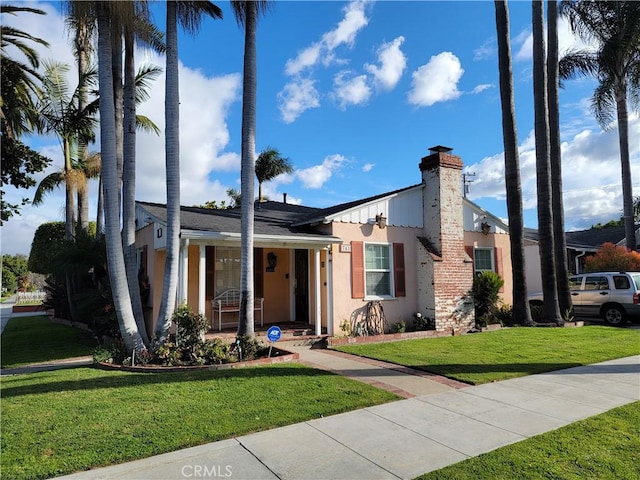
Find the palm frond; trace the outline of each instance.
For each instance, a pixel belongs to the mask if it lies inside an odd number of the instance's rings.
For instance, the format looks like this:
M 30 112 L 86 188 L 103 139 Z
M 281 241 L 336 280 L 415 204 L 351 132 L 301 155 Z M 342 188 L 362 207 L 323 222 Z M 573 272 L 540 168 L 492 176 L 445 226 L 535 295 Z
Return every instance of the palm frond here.
M 153 121 L 147 117 L 142 115 L 136 115 L 136 129 L 141 131 L 148 132 L 152 132 L 156 134 L 156 135 L 160 135 L 161 131 L 157 125 Z
M 614 84 L 611 78 L 600 81 L 602 82 L 594 90 L 591 103 L 593 112 L 596 119 L 602 128 L 606 130 L 611 129 L 614 118 L 614 114 L 616 111 L 616 101 L 614 91 Z
M 179 24 L 188 33 L 193 34 L 199 30 L 203 16 L 206 15 L 214 19 L 221 19 L 223 15 L 222 11 L 218 6 L 207 0 L 182 0 L 177 2 L 176 7 L 176 12 Z
M 151 87 L 151 82 L 157 79 L 157 77 L 164 71 L 161 67 L 149 64 L 146 64 L 139 67 L 138 71 L 135 78 L 136 92 L 136 104 L 149 100 L 149 91 Z
M 61 172 L 54 172 L 45 177 L 38 185 L 32 203 L 35 207 L 36 206 L 40 205 L 44 199 L 45 196 L 63 183 L 64 183 L 64 174 Z
M 582 75 L 593 76 L 597 76 L 599 68 L 596 55 L 592 52 L 581 50 L 570 50 L 559 60 L 559 75 L 561 79 L 566 80 Z
M 246 8 L 256 8 L 256 12 L 258 17 L 267 12 L 271 6 L 273 2 L 269 0 L 231 0 L 231 4 L 236 20 L 241 27 L 244 28 L 246 24 L 247 12 Z
M 164 33 L 146 18 L 148 16 L 136 14 L 134 28 L 136 40 L 149 47 L 158 53 L 163 53 L 166 51 L 166 47 L 164 39 Z M 136 2 L 139 4 L 143 2 Z

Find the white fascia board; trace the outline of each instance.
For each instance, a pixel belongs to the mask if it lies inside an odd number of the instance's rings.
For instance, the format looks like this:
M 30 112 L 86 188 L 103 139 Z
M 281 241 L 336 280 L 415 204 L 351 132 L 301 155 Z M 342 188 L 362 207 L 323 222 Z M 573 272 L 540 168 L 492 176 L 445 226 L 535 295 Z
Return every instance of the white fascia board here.
M 465 197 L 463 197 L 463 203 L 467 203 L 469 207 L 476 210 L 476 211 L 480 211 L 484 216 L 485 214 L 489 218 L 501 228 L 507 232 L 509 232 L 509 228 L 507 224 L 497 216 L 486 210 L 475 203 L 469 200 Z
M 320 236 L 296 236 L 266 235 L 254 234 L 254 246 L 259 247 L 282 248 L 325 248 L 333 244 L 342 244 L 343 240 L 334 236 L 318 237 Z M 205 243 L 222 243 L 227 244 L 240 245 L 241 241 L 241 234 L 228 232 L 216 232 L 193 230 L 181 230 L 181 238 L 187 238 L 194 241 Z

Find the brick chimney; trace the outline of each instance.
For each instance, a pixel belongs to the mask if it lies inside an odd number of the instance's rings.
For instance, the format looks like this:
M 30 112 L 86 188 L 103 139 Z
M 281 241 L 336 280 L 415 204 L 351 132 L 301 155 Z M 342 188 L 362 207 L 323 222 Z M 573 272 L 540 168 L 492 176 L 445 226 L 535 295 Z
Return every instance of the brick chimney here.
M 473 308 L 465 299 L 473 280 L 473 266 L 464 249 L 464 240 L 462 190 L 462 173 L 463 163 L 460 157 L 450 153 L 453 149 L 443 146 L 436 146 L 429 149 L 430 154 L 422 158 L 419 167 L 422 173 L 423 193 L 424 236 L 418 239 L 422 246 L 420 257 L 419 277 L 418 282 L 420 310 L 430 316 L 435 318 L 437 330 L 459 333 L 467 330 L 473 326 Z
M 422 158 L 419 167 L 422 172 L 424 216 L 424 234 L 436 251 L 443 255 L 443 245 L 450 241 L 463 241 L 462 196 L 461 188 L 463 163 L 460 157 L 451 154 L 452 148 L 441 146 L 436 146 L 429 149 L 430 155 Z

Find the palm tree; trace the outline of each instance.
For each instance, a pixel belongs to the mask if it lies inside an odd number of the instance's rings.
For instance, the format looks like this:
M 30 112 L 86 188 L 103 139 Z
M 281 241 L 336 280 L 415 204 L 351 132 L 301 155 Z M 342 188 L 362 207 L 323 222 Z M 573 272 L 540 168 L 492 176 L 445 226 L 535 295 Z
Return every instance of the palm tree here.
M 544 18 L 543 3 L 538 0 L 532 0 L 533 33 L 533 72 L 536 162 L 537 198 L 539 241 L 543 293 L 544 297 L 543 317 L 547 323 L 562 323 L 558 303 L 554 249 L 553 215 L 551 200 L 551 175 L 549 149 L 549 133 L 545 51 L 544 31 Z
M 87 106 L 89 102 L 89 86 L 83 81 L 90 69 L 92 46 L 91 41 L 95 27 L 95 19 L 90 2 L 70 1 L 68 7 L 67 24 L 74 34 L 73 45 L 77 63 L 78 75 L 80 82 L 78 86 L 78 104 L 81 109 Z M 88 188 L 79 188 L 77 192 L 78 208 L 78 228 L 86 232 L 89 224 L 89 199 Z M 78 142 L 78 157 L 82 162 L 86 162 L 88 155 L 87 139 L 80 138 Z
M 524 231 L 522 197 L 519 163 L 517 132 L 515 114 L 514 92 L 511 57 L 509 17 L 506 1 L 495 1 L 501 101 L 502 109 L 503 138 L 505 157 L 505 176 L 512 265 L 513 277 L 513 314 L 515 319 L 521 319 L 525 325 L 532 325 L 533 321 L 527 299 L 526 272 L 524 250 Z
M 560 14 L 568 18 L 572 31 L 590 45 L 595 46 L 595 50 L 581 50 L 568 52 L 560 61 L 560 75 L 562 79 L 569 79 L 579 75 L 593 76 L 598 81 L 598 85 L 594 91 L 592 99 L 592 109 L 599 124 L 605 129 L 612 128 L 613 112 L 616 111 L 619 139 L 623 203 L 623 214 L 627 247 L 633 250 L 637 248 L 634 228 L 632 183 L 629 147 L 628 104 L 629 98 L 637 107 L 640 96 L 640 6 L 640 2 L 630 1 L 586 1 L 564 0 L 560 6 Z
M 105 202 L 105 236 L 109 274 L 115 310 L 126 351 L 142 351 L 146 346 L 134 318 L 127 280 L 120 230 L 120 217 L 118 209 L 118 177 L 116 151 L 116 128 L 113 78 L 112 70 L 111 10 L 119 7 L 117 2 L 96 1 L 95 5 L 98 27 L 98 43 L 100 123 L 103 190 Z
M 18 139 L 22 134 L 32 131 L 37 124 L 37 116 L 34 101 L 39 92 L 38 82 L 42 79 L 37 70 L 39 66 L 39 60 L 37 52 L 25 40 L 48 47 L 50 45 L 46 41 L 10 26 L 3 24 L 0 31 L 0 59 L 2 88 L 0 94 L 0 114 L 5 132 L 10 139 Z M 44 11 L 32 8 L 7 5 L 0 5 L 0 14 L 14 14 L 18 12 L 28 12 L 44 16 Z M 27 64 L 5 54 L 7 46 L 13 46 L 26 58 Z
M 122 184 L 122 206 L 123 226 L 122 237 L 126 271 L 134 315 L 144 341 L 148 344 L 142 302 L 139 285 L 137 253 L 135 242 L 135 185 L 136 153 L 136 134 L 138 119 L 136 112 L 137 103 L 147 99 L 148 81 L 154 79 L 160 72 L 160 68 L 146 67 L 137 74 L 135 69 L 134 46 L 135 38 L 141 38 L 148 44 L 154 47 L 156 51 L 164 51 L 164 46 L 161 40 L 161 34 L 148 22 L 149 14 L 146 2 L 128 2 L 124 3 L 123 8 L 128 8 L 128 14 L 124 16 L 129 20 L 123 23 L 122 28 L 124 35 L 124 74 L 123 103 L 124 114 L 123 121 L 123 161 Z
M 82 140 L 92 139 L 94 128 L 97 123 L 95 118 L 96 108 L 95 104 L 80 106 L 81 85 L 85 82 L 92 82 L 96 72 L 90 72 L 81 79 L 77 88 L 72 93 L 66 81 L 66 76 L 69 70 L 69 66 L 58 62 L 45 62 L 41 96 L 38 106 L 39 115 L 45 131 L 56 133 L 62 144 L 64 159 L 64 180 L 66 192 L 66 230 L 65 239 L 71 241 L 74 235 L 75 221 L 75 203 L 74 198 L 78 185 L 84 185 L 86 177 L 73 168 L 74 160 L 78 161 L 77 165 L 83 163 L 76 157 L 78 143 Z M 36 206 L 39 202 L 37 198 L 33 200 Z
M 272 147 L 268 147 L 258 155 L 255 165 L 255 172 L 258 182 L 259 192 L 258 196 L 259 202 L 263 202 L 264 200 L 262 192 L 262 184 L 273 179 L 282 174 L 293 172 L 293 168 L 288 158 L 285 158 L 281 156 L 279 151 Z
M 47 46 L 47 42 L 3 23 L 0 27 L 0 127 L 1 136 L 0 145 L 2 151 L 2 186 L 10 184 L 18 188 L 30 188 L 37 183 L 31 175 L 44 170 L 51 160 L 39 154 L 22 143 L 19 139 L 22 134 L 29 132 L 38 127 L 38 118 L 35 106 L 35 100 L 39 92 L 39 82 L 41 78 L 37 71 L 39 60 L 37 53 L 29 42 Z M 12 204 L 6 201 L 2 190 L 0 190 L 0 226 L 13 215 L 19 213 L 21 207 L 30 201 L 24 197 L 20 204 Z M 14 14 L 21 12 L 45 14 L 42 10 L 24 7 L 17 7 L 0 4 L 0 14 Z M 5 48 L 9 46 L 15 46 L 27 62 L 8 56 Z
M 571 316 L 572 306 L 569 283 L 568 263 L 564 219 L 561 149 L 559 115 L 559 71 L 558 48 L 558 31 L 557 27 L 558 15 L 558 5 L 557 0 L 551 0 L 547 2 L 548 8 L 548 20 L 547 89 L 548 97 L 550 156 L 554 242 L 554 250 L 556 270 L 558 299 L 561 314 L 566 318 Z
M 179 142 L 179 101 L 178 48 L 177 29 L 178 21 L 186 31 L 193 33 L 198 30 L 204 13 L 213 18 L 222 18 L 222 11 L 210 1 L 182 1 L 168 0 L 167 5 L 166 28 L 166 79 L 165 102 L 165 139 L 167 206 L 166 253 L 163 289 L 156 327 L 156 341 L 162 344 L 167 337 L 176 300 L 178 277 L 178 267 L 180 220 L 180 179 Z
M 245 36 L 243 78 L 243 98 L 241 148 L 241 192 L 246 201 L 241 203 L 241 301 L 237 336 L 254 336 L 254 310 L 253 265 L 254 198 L 255 151 L 256 107 L 257 83 L 256 34 L 259 15 L 268 8 L 269 2 L 265 0 L 232 0 L 231 4 L 238 23 L 244 28 Z

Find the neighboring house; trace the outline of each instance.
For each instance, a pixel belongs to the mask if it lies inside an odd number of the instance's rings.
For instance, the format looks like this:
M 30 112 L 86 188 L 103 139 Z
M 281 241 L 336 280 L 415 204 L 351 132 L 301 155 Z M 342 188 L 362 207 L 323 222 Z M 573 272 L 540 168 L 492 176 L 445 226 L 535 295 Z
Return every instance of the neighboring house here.
M 584 273 L 584 263 L 586 258 L 595 254 L 604 243 L 612 243 L 616 245 L 626 246 L 626 241 L 624 225 L 617 226 L 604 226 L 600 228 L 592 228 L 585 230 L 566 232 L 567 256 L 568 270 L 570 274 Z M 530 293 L 542 291 L 542 286 L 538 237 L 538 230 L 525 228 L 525 252 L 527 283 L 527 288 Z M 636 229 L 636 238 L 640 238 L 640 225 Z
M 474 272 L 485 270 L 498 271 L 505 279 L 505 301 L 511 299 L 511 285 L 509 236 L 504 222 L 462 197 L 462 161 L 445 147 L 434 147 L 419 165 L 423 182 L 402 189 L 323 209 L 270 201 L 256 204 L 254 242 L 254 297 L 264 299 L 263 315 L 266 324 L 296 322 L 314 326 L 316 334 L 341 334 L 340 326 L 345 320 L 353 324 L 365 317 L 370 302 L 381 301 L 388 326 L 402 320 L 410 322 L 416 311 L 435 319 L 437 331 L 465 332 L 474 325 L 473 307 L 466 296 L 472 284 Z M 211 301 L 228 290 L 240 287 L 240 209 L 208 209 L 181 207 L 179 301 L 186 301 L 194 310 L 205 314 L 215 328 Z M 149 278 L 150 288 L 149 305 L 154 309 L 148 323 L 154 322 L 160 304 L 165 254 L 166 207 L 159 204 L 136 202 L 137 237 L 141 274 Z M 238 313 L 229 313 L 231 321 L 236 322 Z

